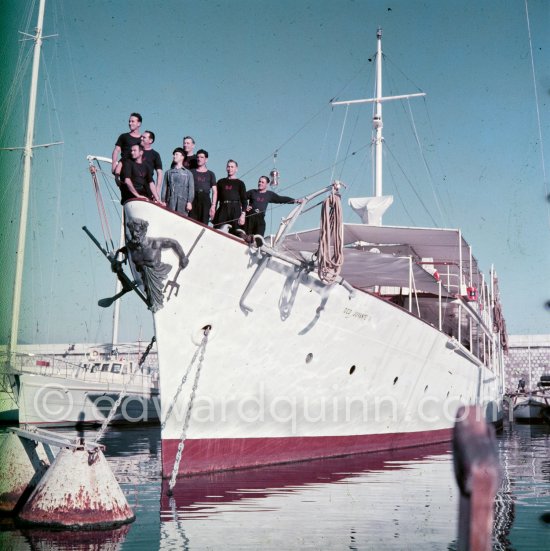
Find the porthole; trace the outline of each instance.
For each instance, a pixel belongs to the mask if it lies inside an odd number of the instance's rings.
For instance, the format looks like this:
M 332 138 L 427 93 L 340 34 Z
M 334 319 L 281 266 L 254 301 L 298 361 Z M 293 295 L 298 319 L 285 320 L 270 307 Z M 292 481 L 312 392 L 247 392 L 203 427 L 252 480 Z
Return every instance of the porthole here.
M 352 365 L 349 371 L 350 376 L 351 375 L 355 372 L 356 366 L 354 365 Z
M 395 377 L 393 381 L 393 385 L 395 385 L 397 383 L 398 379 L 398 377 Z
M 545 523 L 548 524 L 550 524 L 550 512 L 546 512 L 540 515 L 540 520 Z
M 305 360 L 307 364 L 311 362 L 313 358 L 313 354 L 312 353 L 308 353 Z

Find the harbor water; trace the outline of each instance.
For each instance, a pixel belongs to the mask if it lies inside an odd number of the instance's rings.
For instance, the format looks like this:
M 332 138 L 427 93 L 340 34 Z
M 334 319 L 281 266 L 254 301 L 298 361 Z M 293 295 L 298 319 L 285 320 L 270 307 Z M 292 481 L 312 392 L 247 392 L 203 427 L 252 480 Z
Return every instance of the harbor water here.
M 79 532 L 21 528 L 9 518 L 1 519 L 0 550 L 109 550 L 120 549 L 145 550 L 290 549 L 403 550 L 407 549 L 453 550 L 457 545 L 458 491 L 455 481 L 449 444 L 410 449 L 392 453 L 378 453 L 193 477 L 179 480 L 171 497 L 167 496 L 167 482 L 160 479 L 160 429 L 153 427 L 110 428 L 105 437 L 106 457 L 136 516 L 136 522 L 115 530 Z M 494 550 L 550 550 L 550 427 L 510 424 L 497 436 L 503 479 L 496 499 Z M 84 431 L 83 435 L 92 439 L 95 431 Z M 63 434 L 76 435 L 75 431 L 63 430 Z

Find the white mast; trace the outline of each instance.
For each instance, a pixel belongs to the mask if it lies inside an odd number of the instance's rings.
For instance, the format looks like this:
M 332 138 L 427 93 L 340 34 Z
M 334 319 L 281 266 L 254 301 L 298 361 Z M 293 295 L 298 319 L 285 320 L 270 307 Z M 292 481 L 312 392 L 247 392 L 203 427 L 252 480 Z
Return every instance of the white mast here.
M 114 350 L 118 344 L 120 310 L 120 300 L 114 300 L 113 316 L 113 320 L 111 349 Z M 122 248 L 125 242 L 124 215 L 124 211 L 122 208 L 121 215 L 121 221 L 119 243 L 119 248 Z M 93 155 L 88 155 L 87 159 L 91 168 L 93 160 L 107 163 L 111 163 L 113 159 L 105 157 Z M 116 297 L 122 290 L 122 284 L 119 278 L 116 276 L 115 293 Z
M 40 1 L 36 32 L 33 38 L 35 42 L 33 60 L 29 105 L 24 153 L 24 166 L 22 188 L 21 210 L 16 258 L 16 268 L 13 297 L 12 317 L 9 348 L 9 353 L 14 354 L 18 339 L 19 318 L 21 301 L 21 294 L 25 249 L 29 196 L 34 129 L 40 56 L 42 41 L 42 31 L 45 7 L 45 0 Z
M 120 313 L 120 300 L 116 300 L 114 304 L 113 313 L 112 343 L 112 349 L 114 350 L 118 344 L 119 323 Z M 119 248 L 123 247 L 125 240 L 124 217 L 124 212 L 122 212 L 121 224 L 120 233 L 119 244 Z M 115 293 L 115 297 L 122 289 L 122 284 L 117 276 L 116 280 Z
M 361 218 L 364 223 L 372 225 L 381 225 L 383 214 L 393 201 L 393 196 L 384 196 L 382 183 L 383 169 L 383 139 L 382 130 L 383 126 L 382 115 L 382 102 L 390 100 L 404 99 L 427 95 L 424 93 L 420 93 L 383 97 L 382 92 L 382 28 L 377 28 L 376 81 L 376 98 L 345 101 L 339 101 L 331 102 L 332 105 L 348 105 L 364 103 L 375 103 L 375 113 L 373 117 L 373 127 L 376 132 L 373 142 L 375 147 L 374 177 L 374 197 L 350 198 L 349 204 Z
M 382 105 L 381 101 L 382 95 L 382 28 L 377 29 L 377 45 L 376 68 L 376 105 L 375 114 L 373 118 L 373 126 L 376 131 L 375 144 L 375 197 L 382 197 L 382 157 L 383 141 L 382 130 L 383 126 L 382 117 Z

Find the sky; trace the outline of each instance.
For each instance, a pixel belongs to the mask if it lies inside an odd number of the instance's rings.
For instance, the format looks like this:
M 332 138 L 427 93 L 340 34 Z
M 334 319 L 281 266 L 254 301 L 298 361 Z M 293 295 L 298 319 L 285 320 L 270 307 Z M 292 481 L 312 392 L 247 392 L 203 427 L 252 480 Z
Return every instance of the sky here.
M 43 35 L 55 35 L 43 41 L 34 144 L 64 142 L 60 145 L 34 149 L 33 168 L 19 338 L 20 343 L 110 342 L 113 310 L 98 308 L 97 300 L 114 294 L 114 282 L 107 263 L 81 229 L 85 225 L 102 241 L 101 227 L 86 158 L 87 154 L 110 156 L 118 134 L 127 131 L 128 115 L 135 110 L 143 115 L 142 129 L 156 132 L 155 147 L 168 167 L 173 149 L 189 134 L 210 153 L 209 168 L 222 178 L 228 158 L 239 161 L 239 175 L 250 189 L 274 167 L 281 173 L 278 193 L 299 197 L 340 179 L 348 186 L 343 195 L 345 220 L 359 222 L 347 205 L 347 198 L 372 194 L 372 106 L 330 107 L 329 100 L 367 98 L 373 95 L 377 27 L 383 28 L 384 95 L 426 92 L 427 97 L 384 103 L 384 193 L 395 196 L 383 224 L 461 228 L 485 274 L 493 263 L 498 273 L 504 313 L 510 334 L 550 333 L 549 239 L 550 209 L 547 168 L 550 145 L 550 3 L 546 0 L 240 0 L 171 1 L 47 0 Z M 39 1 L 0 0 L 1 107 L 0 149 L 24 145 L 33 41 L 20 41 L 21 31 L 33 34 Z M 11 311 L 16 236 L 20 205 L 22 152 L 0 150 L 0 248 L 0 311 Z M 137 298 L 126 295 L 121 306 L 120 341 L 150 340 L 153 330 L 151 317 Z M 117 241 L 120 208 L 112 184 L 105 178 L 104 197 Z M 268 231 L 274 231 L 290 207 L 275 206 L 268 216 Z M 311 212 L 294 229 L 306 229 L 318 225 L 319 212 Z M 8 341 L 9 315 L 2 315 L 0 344 Z

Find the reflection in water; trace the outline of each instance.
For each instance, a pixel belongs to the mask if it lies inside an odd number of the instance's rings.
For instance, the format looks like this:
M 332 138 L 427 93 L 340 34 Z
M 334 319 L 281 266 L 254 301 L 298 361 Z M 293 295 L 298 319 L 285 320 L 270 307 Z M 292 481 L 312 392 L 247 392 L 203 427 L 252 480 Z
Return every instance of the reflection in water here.
M 510 424 L 506 426 L 499 440 L 499 454 L 504 476 L 503 484 L 498 496 L 501 500 L 500 507 L 496 511 L 495 527 L 497 540 L 501 547 L 495 549 L 516 549 L 522 551 L 528 549 L 550 551 L 550 525 L 544 519 L 545 515 L 550 514 L 550 479 L 548 471 L 550 451 L 550 427 L 543 425 Z
M 189 477 L 178 480 L 172 499 L 166 495 L 167 481 L 160 482 L 159 427 L 115 428 L 107 432 L 103 442 L 107 447 L 105 455 L 137 518 L 136 522 L 111 532 L 87 532 L 77 539 L 75 533 L 20 529 L 9 520 L 0 523 L 0 549 L 83 549 L 97 551 L 125 550 L 274 549 L 345 549 L 358 550 L 415 549 L 456 550 L 458 495 L 448 444 L 393 452 L 372 454 Z M 496 502 L 494 550 L 550 550 L 550 487 L 550 428 L 510 425 L 497 438 L 504 477 Z M 86 429 L 83 436 L 92 439 L 96 431 Z M 76 435 L 68 429 L 65 434 Z
M 275 466 L 255 469 L 198 476 L 180 480 L 171 499 L 166 496 L 167 482 L 163 484 L 161 503 L 161 549 L 201 547 L 247 549 L 357 548 L 362 549 L 446 549 L 456 539 L 456 516 L 458 495 L 447 445 L 399 451 L 391 454 L 372 454 Z
M 33 550 L 44 550 L 53 551 L 69 549 L 76 551 L 115 551 L 120 549 L 130 528 L 129 524 L 113 530 L 93 531 L 58 531 L 38 529 L 26 529 L 21 532 Z

